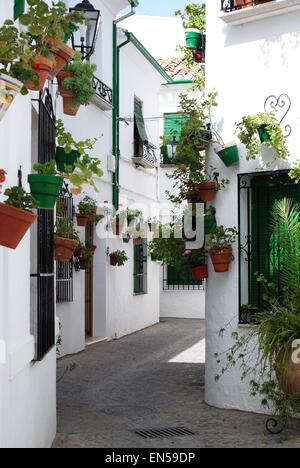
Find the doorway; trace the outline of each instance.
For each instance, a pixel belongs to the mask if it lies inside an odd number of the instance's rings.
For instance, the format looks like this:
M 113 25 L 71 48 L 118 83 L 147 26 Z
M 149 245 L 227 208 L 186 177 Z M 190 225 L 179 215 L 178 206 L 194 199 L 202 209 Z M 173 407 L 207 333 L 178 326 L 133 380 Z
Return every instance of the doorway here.
M 86 270 L 85 277 L 85 333 L 87 339 L 93 336 L 93 275 L 93 257 L 90 263 L 90 267 Z M 86 228 L 86 240 L 90 240 L 93 245 L 94 242 L 94 225 L 93 221 L 88 221 Z

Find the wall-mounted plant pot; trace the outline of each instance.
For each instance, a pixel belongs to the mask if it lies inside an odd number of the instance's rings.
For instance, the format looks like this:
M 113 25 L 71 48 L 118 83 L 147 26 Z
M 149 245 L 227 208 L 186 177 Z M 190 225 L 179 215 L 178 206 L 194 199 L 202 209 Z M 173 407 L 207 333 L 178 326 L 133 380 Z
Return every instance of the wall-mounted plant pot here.
M 282 366 L 279 365 L 279 359 L 278 357 L 276 368 L 276 375 L 282 389 L 286 395 L 293 396 L 298 396 L 299 398 L 300 392 L 300 363 L 294 363 L 292 360 L 292 349 L 291 352 L 287 354 L 286 359 L 286 363 Z
M 92 245 L 87 249 L 92 253 L 90 254 L 94 255 L 96 250 L 97 250 L 97 246 L 96 245 Z
M 195 281 L 200 281 L 208 278 L 208 266 L 206 265 L 202 265 L 192 268 L 192 276 Z
M 79 242 L 75 240 L 59 237 L 55 237 L 55 260 L 59 262 L 65 263 L 71 261 L 72 258 L 77 246 L 78 246 Z
M 15 250 L 29 229 L 36 219 L 37 216 L 34 213 L 16 208 L 12 206 L 0 203 L 0 245 Z
M 42 91 L 48 78 L 49 78 L 49 74 L 52 68 L 53 64 L 52 60 L 48 58 L 41 55 L 38 55 L 31 60 L 33 69 L 38 75 L 39 79 L 37 84 L 33 83 L 35 82 L 29 81 L 25 82 L 25 86 L 30 90 L 35 91 Z
M 127 243 L 127 245 L 130 241 L 131 237 L 128 233 L 127 235 L 123 235 L 122 237 L 123 243 Z
M 217 185 L 215 181 L 209 181 L 198 185 L 200 200 L 204 203 L 212 201 L 216 198 L 215 197 L 217 189 Z
M 215 250 L 213 249 L 209 251 L 210 255 L 214 268 L 215 272 L 220 273 L 228 272 L 229 271 L 229 267 L 232 260 L 232 249 Z
M 191 30 L 187 30 L 185 34 L 186 42 L 186 47 L 191 50 L 198 49 L 199 43 L 200 45 L 202 35 L 200 31 L 195 29 L 189 29 Z
M 265 143 L 267 143 L 271 141 L 271 138 L 268 129 L 268 125 L 262 125 L 257 129 L 259 136 L 260 140 L 262 144 Z
M 118 264 L 117 257 L 111 254 L 110 255 L 110 265 L 113 266 L 118 266 Z
M 254 6 L 251 4 L 251 0 L 234 0 L 234 6 L 238 9 L 248 8 Z
M 67 172 L 74 172 L 76 163 L 80 157 L 80 153 L 76 150 L 72 150 L 70 153 L 66 153 L 64 148 L 60 147 L 57 147 L 56 152 L 56 158 L 57 168 L 59 172 L 66 172 L 67 167 L 70 170 Z
M 52 176 L 39 174 L 32 174 L 28 176 L 28 181 L 31 190 L 31 194 L 36 201 L 39 208 L 48 209 L 54 209 L 58 196 L 63 184 L 63 177 Z
M 16 79 L 9 76 L 5 74 L 0 74 L 0 95 L 1 99 L 0 104 L 0 122 L 12 103 L 16 95 L 19 93 L 23 86 L 23 83 Z
M 238 148 L 235 142 L 232 142 L 225 145 L 220 145 L 216 146 L 215 151 L 226 166 L 228 167 L 239 164 L 239 153 Z
M 72 116 L 74 116 L 78 113 L 80 106 L 81 105 L 76 103 L 76 97 L 75 92 L 64 87 L 63 83 L 65 79 L 72 76 L 71 72 L 67 72 L 61 71 L 57 76 L 59 92 L 63 99 L 63 108 L 64 114 Z
M 87 224 L 89 219 L 89 216 L 84 214 L 77 213 L 76 216 L 77 221 L 77 225 L 80 227 L 86 227 Z
M 142 238 L 140 237 L 136 238 L 133 238 L 133 245 L 136 246 L 140 246 L 142 243 Z
M 75 51 L 70 47 L 60 40 L 52 38 L 47 42 L 47 45 L 54 57 L 55 61 L 55 65 L 51 67 L 50 78 L 53 79 L 59 74 L 65 65 L 73 59 L 75 55 Z
M 209 212 L 205 214 L 204 219 L 204 231 L 205 235 L 209 235 L 211 232 L 216 226 L 216 220 L 215 215 L 210 212 Z

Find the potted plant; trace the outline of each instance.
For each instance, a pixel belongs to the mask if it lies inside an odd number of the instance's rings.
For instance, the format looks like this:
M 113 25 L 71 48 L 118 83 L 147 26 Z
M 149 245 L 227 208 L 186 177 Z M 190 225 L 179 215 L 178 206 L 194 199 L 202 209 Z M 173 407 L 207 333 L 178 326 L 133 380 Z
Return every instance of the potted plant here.
M 4 194 L 7 198 L 4 203 L 0 203 L 0 245 L 15 250 L 29 229 L 36 219 L 37 216 L 31 210 L 37 207 L 34 199 L 20 187 L 13 187 L 5 190 Z
M 74 227 L 74 223 L 70 220 L 58 218 L 56 223 L 54 239 L 55 247 L 55 257 L 56 261 L 65 263 L 70 261 L 72 258 L 76 248 L 79 243 L 79 237 L 77 232 Z
M 96 69 L 96 65 L 92 64 L 88 61 L 83 63 L 81 54 L 77 52 L 72 63 L 65 66 L 63 70 L 58 75 L 59 92 L 63 98 L 64 113 L 67 115 L 75 116 L 77 113 L 81 105 L 88 106 L 95 94 L 95 90 L 93 86 L 93 79 Z
M 247 152 L 247 160 L 255 159 L 259 153 L 261 143 L 275 150 L 278 158 L 281 159 L 286 160 L 289 154 L 287 147 L 286 140 L 283 134 L 280 124 L 277 119 L 275 113 L 271 112 L 272 113 L 259 113 L 253 116 L 244 116 L 241 121 L 236 124 L 236 129 L 238 137 L 242 143 L 246 146 Z
M 113 252 L 110 254 L 110 265 L 112 266 L 116 266 L 120 267 L 125 265 L 125 264 L 129 259 L 125 251 L 122 251 L 118 250 Z
M 187 270 L 192 272 L 193 279 L 196 281 L 201 281 L 208 278 L 207 254 L 204 249 L 196 249 L 192 250 L 185 250 L 183 257 L 183 265 Z
M 79 243 L 75 250 L 74 255 L 81 270 L 88 270 L 91 266 L 93 257 L 93 253 L 91 250 L 91 245 L 92 244 L 87 241 L 86 240 L 85 244 L 81 243 Z
M 232 260 L 232 246 L 235 241 L 238 234 L 236 228 L 224 228 L 224 226 L 219 226 L 211 231 L 208 243 L 209 251 L 210 256 L 216 273 L 229 272 L 229 266 Z
M 239 151 L 236 143 L 233 141 L 226 144 L 223 141 L 216 144 L 214 148 L 216 153 L 227 167 L 230 167 L 239 164 L 240 159 L 239 158 Z
M 77 221 L 77 225 L 81 227 L 85 227 L 87 225 L 88 221 L 93 221 L 96 215 L 97 205 L 97 201 L 89 196 L 85 196 L 83 200 L 78 204 L 78 212 L 76 215 Z
M 142 215 L 142 212 L 140 210 L 134 209 L 128 209 L 127 212 L 127 221 L 128 225 L 131 225 L 132 222 L 136 220 L 141 219 Z
M 185 250 L 185 241 L 181 236 L 177 236 L 177 231 L 181 230 L 175 225 L 167 225 L 159 224 L 153 240 L 148 245 L 150 254 L 153 261 L 162 261 L 166 264 L 172 266 L 182 265 L 182 256 Z M 182 227 L 181 232 L 182 234 Z
M 39 208 L 50 209 L 54 209 L 58 196 L 63 184 L 63 178 L 57 175 L 56 168 L 56 164 L 55 159 L 51 161 L 43 164 L 39 163 L 34 164 L 33 168 L 38 173 L 28 175 L 28 182 L 31 189 L 31 193 L 33 197 L 36 201 Z
M 52 79 L 56 77 L 59 72 L 65 65 L 69 61 L 73 58 L 75 54 L 74 50 L 65 44 L 66 34 L 70 34 L 70 29 L 85 23 L 85 19 L 81 12 L 77 11 L 69 12 L 66 6 L 63 2 L 53 3 L 50 7 L 44 0 L 31 0 L 27 11 L 19 19 L 21 24 L 27 27 L 28 34 L 33 38 L 33 47 L 37 52 L 38 58 L 50 56 L 52 57 L 50 69 L 46 63 L 42 63 L 42 67 L 47 74 Z
M 129 227 L 127 232 L 133 240 L 133 244 L 136 246 L 141 245 L 143 239 L 146 238 L 146 233 L 144 229 L 139 226 L 134 226 L 136 227 Z
M 186 47 L 193 50 L 198 48 L 202 41 L 202 37 L 206 28 L 206 9 L 205 5 L 197 5 L 193 2 L 185 7 L 184 11 L 177 11 L 175 14 L 183 19 L 183 25 L 186 30 Z
M 7 174 L 5 170 L 4 169 L 0 169 L 0 184 L 4 183 L 6 180 L 6 176 Z

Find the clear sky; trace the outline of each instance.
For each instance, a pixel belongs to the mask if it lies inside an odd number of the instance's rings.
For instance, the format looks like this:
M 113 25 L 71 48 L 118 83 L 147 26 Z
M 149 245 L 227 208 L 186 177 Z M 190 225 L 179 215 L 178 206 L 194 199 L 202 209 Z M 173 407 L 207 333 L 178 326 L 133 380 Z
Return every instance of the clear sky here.
M 193 2 L 189 0 L 139 0 L 139 6 L 136 10 L 136 14 L 159 16 L 174 16 L 174 12 L 179 9 L 183 9 L 185 5 Z M 196 3 L 202 3 L 202 1 L 198 0 L 192 0 Z

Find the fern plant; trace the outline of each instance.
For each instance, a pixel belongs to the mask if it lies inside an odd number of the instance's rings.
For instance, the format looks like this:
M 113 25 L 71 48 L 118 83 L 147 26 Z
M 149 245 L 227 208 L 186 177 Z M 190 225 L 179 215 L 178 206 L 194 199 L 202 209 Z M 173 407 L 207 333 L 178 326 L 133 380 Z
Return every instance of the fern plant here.
M 76 103 L 85 106 L 89 105 L 91 101 L 95 94 L 95 90 L 93 86 L 93 78 L 97 68 L 96 65 L 90 63 L 89 61 L 83 62 L 81 53 L 77 52 L 75 56 L 73 61 L 65 66 L 63 71 L 68 72 L 72 75 L 70 77 L 66 77 L 63 81 L 63 87 L 74 92 L 75 98 Z

